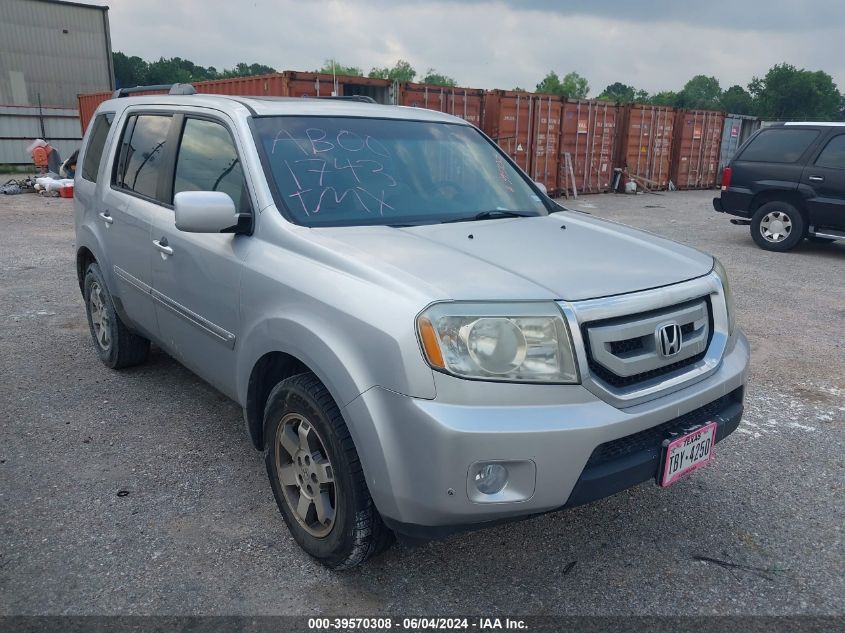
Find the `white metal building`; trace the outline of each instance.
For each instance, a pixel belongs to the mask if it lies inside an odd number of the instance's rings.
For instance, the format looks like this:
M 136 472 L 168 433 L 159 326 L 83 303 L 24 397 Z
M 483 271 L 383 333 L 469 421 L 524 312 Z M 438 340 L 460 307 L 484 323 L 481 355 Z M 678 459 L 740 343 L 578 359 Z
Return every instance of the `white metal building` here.
M 43 106 L 77 107 L 77 94 L 114 89 L 114 85 L 108 17 L 108 7 L 53 0 L 0 0 L 0 105 L 39 105 L 39 97 Z
M 111 90 L 114 86 L 112 56 L 108 17 L 108 7 L 56 0 L 0 0 L 0 164 L 27 164 L 31 160 L 25 149 L 32 138 L 42 136 L 65 156 L 78 147 L 81 134 L 77 109 L 77 94 Z

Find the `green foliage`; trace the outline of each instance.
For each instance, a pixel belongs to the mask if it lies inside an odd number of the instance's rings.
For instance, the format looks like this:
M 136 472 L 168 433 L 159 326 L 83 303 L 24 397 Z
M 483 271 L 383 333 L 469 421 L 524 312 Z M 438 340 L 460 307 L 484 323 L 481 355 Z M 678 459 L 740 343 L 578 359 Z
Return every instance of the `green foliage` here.
M 232 69 L 223 71 L 217 74 L 219 78 L 242 77 L 270 74 L 278 71 L 269 66 L 255 63 L 251 64 L 239 63 Z M 217 72 L 213 67 L 208 67 L 209 74 Z M 215 77 L 209 77 L 210 79 Z
M 636 89 L 632 86 L 627 85 L 617 81 L 614 83 L 607 86 L 597 99 L 626 103 L 631 102 L 635 100 Z
M 113 59 L 116 87 L 125 88 L 143 85 L 182 83 L 234 77 L 252 76 L 277 72 L 272 67 L 260 64 L 237 63 L 234 68 L 218 72 L 216 68 L 199 66 L 190 61 L 179 57 L 167 58 L 160 57 L 157 61 L 148 62 L 136 56 L 129 57 L 118 51 L 113 53 Z
M 648 102 L 653 105 L 674 107 L 678 100 L 678 93 L 673 91 L 662 91 L 649 97 Z
M 456 86 L 457 84 L 455 79 L 446 75 L 439 73 L 433 68 L 429 68 L 422 80 L 423 83 L 446 86 Z
M 352 76 L 363 76 L 363 71 L 359 67 L 351 66 L 343 66 L 333 59 L 326 59 L 322 67 L 317 72 L 329 74 Z
M 119 51 L 113 53 L 113 61 L 116 84 L 118 88 L 149 84 L 147 77 L 147 62 L 137 56 L 128 56 Z
M 373 67 L 367 76 L 371 78 L 387 79 L 404 82 L 413 82 L 417 73 L 410 63 L 405 60 L 399 59 L 392 68 L 385 67 L 381 68 Z
M 714 77 L 708 77 L 704 75 L 697 75 L 686 83 L 684 87 L 678 95 L 675 105 L 678 107 L 689 108 L 719 109 L 721 104 L 720 99 L 722 92 L 718 80 Z
M 546 76 L 536 87 L 536 91 L 542 93 L 554 94 L 581 99 L 586 98 L 589 91 L 589 85 L 587 79 L 581 76 L 576 72 L 569 72 L 561 79 L 554 71 L 550 71 Z
M 753 103 L 751 95 L 745 89 L 738 85 L 734 85 L 724 91 L 720 99 L 721 109 L 733 114 L 751 114 L 753 107 Z
M 797 68 L 788 64 L 784 63 L 773 66 L 763 78 L 754 77 L 748 86 L 754 105 L 754 114 L 764 118 L 777 119 L 833 120 L 841 117 L 842 98 L 830 75 L 822 71 L 811 71 Z

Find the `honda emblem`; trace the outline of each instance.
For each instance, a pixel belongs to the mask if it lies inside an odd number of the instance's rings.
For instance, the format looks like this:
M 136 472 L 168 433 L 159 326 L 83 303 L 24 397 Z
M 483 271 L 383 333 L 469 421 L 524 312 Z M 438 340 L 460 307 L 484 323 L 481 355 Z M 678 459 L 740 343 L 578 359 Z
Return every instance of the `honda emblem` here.
M 656 346 L 661 355 L 665 358 L 671 357 L 676 355 L 681 351 L 683 343 L 681 328 L 675 321 L 659 326 L 655 332 Z

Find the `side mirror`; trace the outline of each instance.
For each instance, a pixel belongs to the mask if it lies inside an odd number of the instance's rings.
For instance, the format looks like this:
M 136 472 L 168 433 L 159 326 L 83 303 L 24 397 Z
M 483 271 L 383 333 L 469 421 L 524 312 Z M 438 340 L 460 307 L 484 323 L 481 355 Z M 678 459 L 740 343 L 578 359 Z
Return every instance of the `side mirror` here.
M 548 194 L 546 186 L 543 183 L 535 181 L 535 185 L 539 188 L 542 193 L 547 195 Z
M 196 233 L 230 233 L 237 232 L 242 223 L 242 215 L 237 213 L 234 202 L 228 194 L 222 192 L 206 191 L 188 191 L 177 193 L 174 197 L 175 225 L 180 231 Z

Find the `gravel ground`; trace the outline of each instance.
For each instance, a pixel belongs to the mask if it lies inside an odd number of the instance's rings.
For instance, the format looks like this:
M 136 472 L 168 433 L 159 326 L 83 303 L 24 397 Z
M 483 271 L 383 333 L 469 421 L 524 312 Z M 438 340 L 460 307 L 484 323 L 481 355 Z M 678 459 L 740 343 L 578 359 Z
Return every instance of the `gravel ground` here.
M 629 196 L 586 196 L 574 207 L 682 241 L 718 255 L 731 275 L 741 324 L 754 346 L 747 415 L 739 430 L 718 447 L 715 464 L 665 491 L 649 483 L 592 505 L 411 548 L 396 547 L 358 570 L 333 574 L 311 561 L 292 541 L 275 507 L 260 454 L 251 448 L 239 408 L 159 351 L 142 367 L 118 373 L 101 366 L 92 349 L 74 271 L 71 201 L 26 196 L 0 196 L 3 247 L 0 252 L 0 531 L 0 614 L 533 614 L 845 614 L 845 497 L 843 490 L 845 403 L 845 244 L 806 244 L 786 255 L 763 252 L 752 243 L 747 228 L 732 226 L 709 207 L 713 191 Z M 720 560 L 723 564 L 697 561 L 698 555 Z

